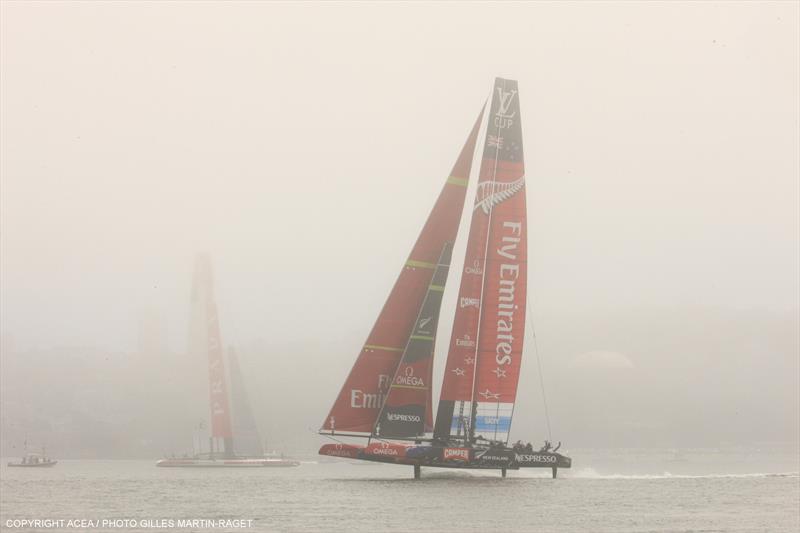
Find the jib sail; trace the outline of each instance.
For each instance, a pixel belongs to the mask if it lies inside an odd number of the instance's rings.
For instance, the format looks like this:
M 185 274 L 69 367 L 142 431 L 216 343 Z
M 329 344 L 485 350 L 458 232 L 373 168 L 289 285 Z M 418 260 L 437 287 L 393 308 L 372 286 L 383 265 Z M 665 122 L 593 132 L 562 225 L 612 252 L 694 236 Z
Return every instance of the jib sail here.
M 455 240 L 464 203 L 473 155 L 483 112 L 482 111 L 471 132 L 397 280 L 331 410 L 322 425 L 322 430 L 334 432 L 372 432 L 394 375 L 413 329 L 419 311 L 428 289 L 444 245 Z
M 453 243 L 447 242 L 443 249 L 415 323 L 399 364 L 390 383 L 389 390 L 376 424 L 374 434 L 380 437 L 391 438 L 412 437 L 421 436 L 432 430 L 431 397 L 432 366 L 435 344 L 435 338 L 438 324 L 443 293 L 448 274 Z

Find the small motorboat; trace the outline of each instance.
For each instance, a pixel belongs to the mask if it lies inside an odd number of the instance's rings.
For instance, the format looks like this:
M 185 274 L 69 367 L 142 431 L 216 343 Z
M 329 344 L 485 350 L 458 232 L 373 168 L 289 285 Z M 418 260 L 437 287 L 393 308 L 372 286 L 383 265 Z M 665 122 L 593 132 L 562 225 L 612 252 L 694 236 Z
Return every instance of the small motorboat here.
M 45 454 L 27 453 L 19 462 L 9 462 L 8 467 L 51 467 L 58 463 L 57 461 L 50 458 Z

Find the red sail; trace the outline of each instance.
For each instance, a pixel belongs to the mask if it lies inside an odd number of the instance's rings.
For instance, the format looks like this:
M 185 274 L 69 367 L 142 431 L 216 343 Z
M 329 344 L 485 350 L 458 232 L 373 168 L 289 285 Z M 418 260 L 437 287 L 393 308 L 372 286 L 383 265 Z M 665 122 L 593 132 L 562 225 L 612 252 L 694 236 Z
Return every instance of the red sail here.
M 519 99 L 516 81 L 496 79 L 490 119 L 489 135 L 483 158 L 496 155 L 496 166 L 493 181 L 479 185 L 474 210 L 490 219 L 482 298 L 477 362 L 473 400 L 477 405 L 472 423 L 474 433 L 488 439 L 507 441 L 516 397 L 523 347 L 526 312 L 527 264 L 527 232 L 525 183 Z
M 454 241 L 462 213 L 472 160 L 483 110 L 474 126 L 397 280 L 329 414 L 324 421 L 322 429 L 334 432 L 371 432 L 389 389 L 390 381 L 395 372 L 407 344 L 445 243 Z
M 195 335 L 199 335 L 199 345 L 196 349 L 207 353 L 210 411 L 211 436 L 215 438 L 230 439 L 232 436 L 229 403 L 227 389 L 219 323 L 213 292 L 213 277 L 210 259 L 207 255 L 199 255 L 196 259 L 192 294 L 193 316 Z
M 524 320 L 525 284 L 526 275 L 524 170 L 518 96 L 516 82 L 498 78 L 495 83 L 475 202 L 465 257 L 464 266 L 434 435 L 445 440 L 454 432 L 465 438 L 468 428 L 499 437 L 498 427 L 508 429 L 518 378 Z M 503 239 L 513 239 L 514 271 L 514 284 L 511 290 L 516 297 L 513 303 L 514 337 L 512 349 L 501 365 L 490 366 L 488 362 L 493 360 L 497 334 L 498 291 L 500 282 L 507 289 L 509 271 L 503 270 L 501 277 L 498 249 L 509 245 Z M 488 419 L 483 412 L 487 400 L 495 407 L 494 418 Z M 480 411 L 475 418 L 473 401 L 478 402 Z M 502 409 L 495 406 L 501 399 L 503 404 Z M 505 224 L 513 224 L 514 234 Z M 480 395 L 490 390 L 488 399 Z

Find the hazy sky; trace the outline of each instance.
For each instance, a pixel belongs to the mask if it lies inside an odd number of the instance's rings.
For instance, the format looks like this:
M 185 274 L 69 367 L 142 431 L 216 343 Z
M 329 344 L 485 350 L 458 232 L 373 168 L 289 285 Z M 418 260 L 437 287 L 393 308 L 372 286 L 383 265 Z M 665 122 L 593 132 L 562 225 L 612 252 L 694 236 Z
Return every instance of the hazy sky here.
M 2 4 L 2 297 L 4 330 L 26 340 L 131 342 L 131 314 L 148 305 L 183 314 L 193 252 L 208 249 L 216 260 L 222 300 L 246 335 L 269 327 L 294 335 L 352 298 L 354 285 L 364 290 L 356 316 L 373 316 L 409 249 L 496 74 L 521 80 L 530 197 L 533 288 L 541 306 L 604 307 L 695 304 L 788 309 L 798 305 L 798 12 L 796 4 L 573 5 L 440 5 L 128 4 Z M 365 327 L 338 314 L 335 326 Z
M 718 368 L 733 349 L 743 358 L 722 398 L 736 398 L 764 352 L 772 354 L 782 380 L 774 402 L 797 401 L 797 323 L 790 323 L 777 334 L 757 325 L 751 335 L 714 321 L 718 334 L 691 353 L 679 341 L 686 326 L 700 339 L 707 324 L 684 316 L 684 309 L 719 309 L 749 317 L 796 316 L 800 297 L 800 103 L 800 10 L 797 2 L 512 4 L 504 3 L 382 4 L 2 2 L 0 48 L 0 334 L 21 349 L 69 344 L 98 345 L 122 351 L 135 349 L 137 323 L 145 309 L 163 316 L 173 351 L 185 350 L 192 257 L 202 249 L 214 258 L 225 343 L 258 343 L 266 353 L 314 343 L 320 351 L 301 361 L 275 360 L 271 367 L 325 363 L 325 393 L 306 406 L 309 419 L 321 420 L 363 342 L 497 75 L 519 80 L 527 167 L 531 305 L 545 355 L 564 365 L 585 363 L 585 352 L 654 349 L 652 370 L 678 377 Z M 603 323 L 605 316 L 668 316 L 656 351 L 647 322 Z M 595 317 L 600 324 L 558 322 L 569 313 Z M 672 346 L 688 359 L 673 363 L 665 359 Z M 445 302 L 454 297 L 459 281 L 451 278 Z M 641 371 L 644 356 L 627 353 Z M 447 310 L 440 335 L 449 339 Z
M 142 308 L 157 308 L 169 321 L 176 350 L 183 344 L 192 256 L 196 250 L 209 250 L 215 260 L 226 326 L 239 336 L 355 333 L 365 337 L 496 75 L 520 80 L 530 208 L 531 288 L 538 310 L 698 305 L 781 310 L 798 308 L 798 3 L 724 3 L 434 4 L 134 3 L 2 2 L 2 331 L 18 344 L 99 343 L 132 348 L 135 320 Z

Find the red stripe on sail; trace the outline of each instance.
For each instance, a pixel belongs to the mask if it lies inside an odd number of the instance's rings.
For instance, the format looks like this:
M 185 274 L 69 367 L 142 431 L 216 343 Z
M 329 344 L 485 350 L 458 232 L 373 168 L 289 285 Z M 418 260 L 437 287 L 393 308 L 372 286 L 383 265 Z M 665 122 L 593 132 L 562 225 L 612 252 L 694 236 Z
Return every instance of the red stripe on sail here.
M 324 421 L 322 429 L 336 431 L 371 432 L 409 337 L 444 244 L 455 240 L 465 199 L 466 187 L 471 167 L 472 159 L 483 111 L 481 111 L 444 187 L 439 196 L 412 250 L 408 260 L 397 280 L 329 414 Z

